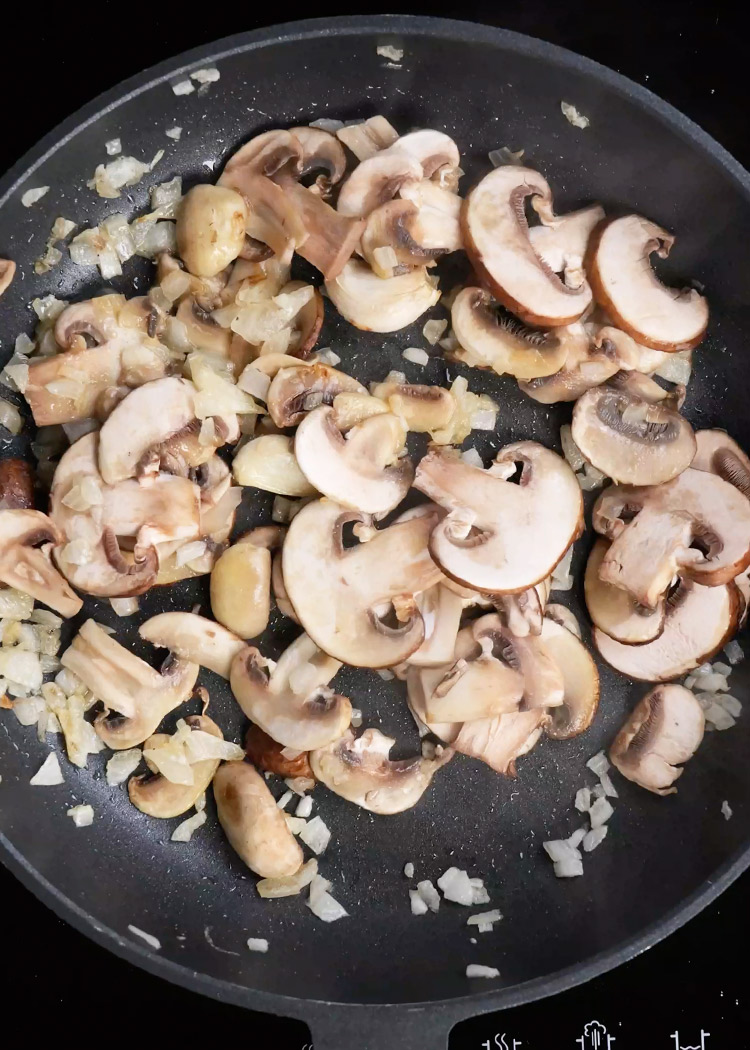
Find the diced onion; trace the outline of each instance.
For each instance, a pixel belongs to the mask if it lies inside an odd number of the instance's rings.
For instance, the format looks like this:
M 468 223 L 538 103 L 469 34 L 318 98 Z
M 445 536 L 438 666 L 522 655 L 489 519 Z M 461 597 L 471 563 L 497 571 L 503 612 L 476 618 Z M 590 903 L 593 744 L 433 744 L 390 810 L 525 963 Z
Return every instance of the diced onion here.
M 0 425 L 9 431 L 13 436 L 19 434 L 23 425 L 23 420 L 16 406 L 5 400 L 0 397 Z
M 68 809 L 66 815 L 72 818 L 74 823 L 77 828 L 86 827 L 92 825 L 94 817 L 94 811 L 92 805 L 81 804 Z
M 423 334 L 425 338 L 430 345 L 436 345 L 443 335 L 447 328 L 449 322 L 445 319 L 432 319 L 427 321 L 423 327 Z
M 590 123 L 589 118 L 583 115 L 577 110 L 575 106 L 565 101 L 561 101 L 560 106 L 562 112 L 566 120 L 572 125 L 580 129 L 584 129 L 588 127 Z
M 315 916 L 326 922 L 334 922 L 349 915 L 346 911 L 328 892 L 331 884 L 320 876 L 316 874 L 310 885 L 310 892 L 307 905 Z
M 47 757 L 42 765 L 34 776 L 33 775 L 29 782 L 31 786 L 55 786 L 64 783 L 64 778 L 60 768 L 59 761 L 56 753 L 52 752 Z
M 286 877 L 261 879 L 257 884 L 258 893 L 263 898 L 277 898 L 297 895 L 316 878 L 318 870 L 318 861 L 310 858 L 299 870 L 295 875 Z
M 142 752 L 140 748 L 134 748 L 126 750 L 115 752 L 106 764 L 106 781 L 111 786 L 116 786 L 124 782 L 133 773 L 140 763 L 142 758 Z
M 182 128 L 178 126 L 174 126 L 174 127 L 167 129 L 165 133 L 167 137 L 175 141 L 179 141 L 181 137 L 182 133 Z
M 402 357 L 406 360 L 412 363 L 423 366 L 429 364 L 429 356 L 426 351 L 420 348 L 408 347 L 402 353 Z
M 390 45 L 382 45 L 377 47 L 377 54 L 389 60 L 390 62 L 397 63 L 401 62 L 405 51 L 401 48 L 397 48 Z
M 461 457 L 464 462 L 471 466 L 483 469 L 484 465 L 482 458 L 475 448 L 470 448 L 465 450 L 461 453 Z
M 202 85 L 212 83 L 218 81 L 220 78 L 220 71 L 214 67 L 205 67 L 190 73 L 191 79 Z
M 582 843 L 582 847 L 585 852 L 591 852 L 599 846 L 606 836 L 609 828 L 605 825 L 600 825 L 595 828 L 592 828 L 585 836 Z
M 247 942 L 247 946 L 250 951 L 261 953 L 267 953 L 269 948 L 269 943 L 267 939 L 261 938 L 248 938 Z
M 140 938 L 151 947 L 156 950 L 161 950 L 161 943 L 156 937 L 132 925 L 128 925 L 128 930 L 134 935 Z
M 479 926 L 484 925 L 491 925 L 502 920 L 502 915 L 499 910 L 495 909 L 490 911 L 473 915 L 467 919 L 467 926 L 475 925 Z
M 307 822 L 304 828 L 299 835 L 300 839 L 317 855 L 321 855 L 326 849 L 330 841 L 331 833 L 328 827 L 319 816 L 318 816 Z
M 45 186 L 41 187 L 35 188 L 26 191 L 21 198 L 21 202 L 24 207 L 28 208 L 32 206 L 36 203 L 49 192 L 50 188 L 49 186 Z
M 238 387 L 259 400 L 265 401 L 271 382 L 270 376 L 250 364 L 244 368 L 237 382 Z
M 429 880 L 423 880 L 417 884 L 417 892 L 422 899 L 431 911 L 438 912 L 440 905 L 440 896 L 433 883 Z
M 730 665 L 735 666 L 744 659 L 744 652 L 740 645 L 736 640 L 731 640 L 724 648 L 724 652 Z
M 560 427 L 560 436 L 562 447 L 564 457 L 575 473 L 582 470 L 586 461 L 579 448 L 572 437 L 571 426 L 567 424 Z
M 195 813 L 190 817 L 181 822 L 174 830 L 170 838 L 172 842 L 189 842 L 195 831 L 205 823 L 207 818 L 204 810 Z
M 727 800 L 723 800 L 721 807 L 721 811 L 726 820 L 732 819 L 733 812 Z
M 589 817 L 592 829 L 595 829 L 605 824 L 612 815 L 614 811 L 610 802 L 604 797 L 596 800 L 592 805 L 589 811 Z
M 469 964 L 466 968 L 466 974 L 467 978 L 477 978 L 492 979 L 500 976 L 500 971 L 495 968 L 478 964 Z
M 523 164 L 524 149 L 513 151 L 507 146 L 503 146 L 488 153 L 488 159 L 494 168 L 507 165 L 519 166 Z
M 410 905 L 412 914 L 418 916 L 426 914 L 429 910 L 426 902 L 417 890 L 409 890 Z
M 341 362 L 341 358 L 330 348 L 321 348 L 315 355 L 318 362 L 328 365 L 335 368 Z
M 30 595 L 11 587 L 1 587 L 0 592 L 0 617 L 20 621 L 28 619 L 31 615 L 33 610 L 34 600 Z
M 114 598 L 110 599 L 110 603 L 113 610 L 118 616 L 123 617 L 129 616 L 138 612 L 139 608 L 138 597 L 128 597 L 126 598 Z

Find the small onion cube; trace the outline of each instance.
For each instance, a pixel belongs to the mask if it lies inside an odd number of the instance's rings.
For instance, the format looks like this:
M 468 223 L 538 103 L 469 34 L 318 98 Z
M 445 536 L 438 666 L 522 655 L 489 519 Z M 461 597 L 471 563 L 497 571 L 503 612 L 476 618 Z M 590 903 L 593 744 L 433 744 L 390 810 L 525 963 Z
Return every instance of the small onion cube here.
M 263 938 L 248 938 L 247 943 L 247 947 L 251 952 L 267 953 L 269 948 L 269 943 L 267 939 Z
M 586 762 L 586 767 L 592 771 L 595 775 L 599 776 L 603 773 L 608 771 L 610 767 L 609 761 L 604 751 L 601 751 Z
M 299 833 L 299 838 L 318 856 L 322 854 L 326 849 L 330 841 L 331 833 L 328 827 L 318 815 L 316 817 L 308 821 L 305 826 Z
M 128 929 L 133 935 L 138 937 L 155 950 L 161 950 L 161 942 L 154 936 L 132 925 L 128 925 Z
M 50 188 L 49 186 L 45 186 L 41 187 L 35 188 L 26 191 L 21 198 L 21 202 L 24 207 L 28 208 L 32 206 L 36 203 L 49 192 Z
M 466 976 L 471 979 L 476 978 L 491 979 L 500 977 L 500 971 L 495 968 L 478 964 L 469 964 L 466 968 Z
M 181 822 L 175 829 L 169 839 L 174 842 L 189 842 L 195 831 L 205 823 L 207 818 L 205 811 L 203 810 L 195 813 L 190 817 Z
M 464 906 L 471 906 L 475 903 L 474 898 L 474 889 L 466 871 L 451 867 L 437 880 L 437 884 L 446 899 Z
M 260 880 L 257 884 L 258 893 L 263 898 L 278 898 L 297 895 L 316 878 L 318 870 L 317 860 L 311 859 L 305 864 L 292 876 L 278 878 L 274 879 L 270 878 Z
M 728 802 L 729 801 L 724 800 L 721 807 L 721 811 L 726 820 L 732 819 L 733 812 Z
M 405 876 L 410 879 L 414 877 L 415 869 L 414 864 L 410 862 L 407 862 L 404 867 L 403 872 Z
M 94 811 L 92 805 L 77 805 L 67 810 L 67 815 L 73 820 L 74 824 L 77 828 L 90 826 L 93 822 L 94 816 Z
M 585 837 L 587 830 L 585 827 L 580 827 L 569 837 L 568 841 L 572 847 L 577 848 L 580 846 Z
M 605 824 L 613 814 L 614 810 L 610 802 L 605 798 L 599 798 L 593 804 L 589 812 L 589 817 L 592 829 L 595 829 Z
M 310 883 L 310 892 L 307 905 L 313 913 L 324 922 L 334 922 L 349 915 L 341 904 L 334 899 L 328 892 L 331 884 L 317 874 Z
M 184 79 L 172 84 L 172 91 L 177 96 L 192 94 L 195 90 L 194 84 L 188 79 Z
M 467 926 L 475 925 L 479 926 L 486 925 L 492 926 L 492 924 L 502 920 L 502 915 L 499 910 L 495 909 L 490 911 L 473 915 L 467 919 Z
M 424 366 L 429 363 L 429 356 L 425 350 L 420 348 L 408 347 L 402 353 L 402 357 L 406 360 L 417 365 Z
M 724 652 L 730 665 L 735 666 L 743 660 L 744 656 L 744 651 L 736 640 L 731 640 L 724 648 Z
M 580 812 L 587 812 L 591 806 L 591 790 L 585 787 L 578 790 L 575 797 L 575 808 Z
M 409 890 L 410 905 L 412 914 L 418 916 L 426 914 L 429 909 L 427 904 L 417 890 Z
M 423 880 L 417 884 L 417 892 L 422 899 L 431 911 L 438 912 L 440 905 L 440 896 L 432 882 L 429 880 Z
M 606 836 L 609 828 L 605 825 L 601 825 L 591 829 L 585 836 L 582 843 L 582 847 L 585 852 L 591 852 L 599 846 Z
M 140 763 L 142 758 L 141 748 L 133 748 L 127 750 L 115 752 L 106 764 L 106 781 L 111 786 L 116 786 L 124 782 L 133 773 Z
M 58 758 L 56 754 L 52 751 L 47 757 L 37 772 L 29 781 L 30 785 L 35 786 L 55 786 L 64 783 L 64 778 L 61 771 Z
M 716 698 L 716 703 L 726 710 L 730 715 L 736 719 L 740 717 L 742 710 L 742 704 L 739 700 L 729 693 L 725 693 Z

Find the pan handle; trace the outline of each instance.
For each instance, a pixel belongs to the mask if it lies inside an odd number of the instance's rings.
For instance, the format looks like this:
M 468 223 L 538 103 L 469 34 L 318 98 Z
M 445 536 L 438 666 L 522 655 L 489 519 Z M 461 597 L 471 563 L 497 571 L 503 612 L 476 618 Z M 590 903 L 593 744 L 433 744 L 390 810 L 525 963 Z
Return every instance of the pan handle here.
M 312 1034 L 312 1050 L 396 1050 L 447 1050 L 449 1033 L 453 1023 L 440 1010 L 397 1008 L 383 1006 L 343 1012 L 333 1004 L 328 1010 L 319 1012 L 310 1022 Z

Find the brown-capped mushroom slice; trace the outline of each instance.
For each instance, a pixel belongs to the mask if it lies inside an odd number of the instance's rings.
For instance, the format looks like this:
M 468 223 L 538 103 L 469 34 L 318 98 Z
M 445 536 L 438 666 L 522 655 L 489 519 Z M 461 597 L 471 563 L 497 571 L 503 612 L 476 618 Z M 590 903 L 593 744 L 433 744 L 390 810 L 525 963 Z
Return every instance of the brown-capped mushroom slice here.
M 247 762 L 224 762 L 213 777 L 213 790 L 219 820 L 232 847 L 247 866 L 262 878 L 281 878 L 293 875 L 302 865 L 304 858 L 302 850 L 289 829 L 282 811 L 278 807 L 263 777 Z
M 232 187 L 243 194 L 247 180 L 257 176 L 273 177 L 282 174 L 298 175 L 301 167 L 303 149 L 299 140 L 293 132 L 285 129 L 275 129 L 255 136 L 229 157 L 218 183 Z
M 611 386 L 604 386 L 587 391 L 576 403 L 572 421 L 572 437 L 587 460 L 614 481 L 631 485 L 656 485 L 673 479 L 689 466 L 695 453 L 696 442 L 692 427 L 679 413 L 666 405 Z
M 377 332 L 393 332 L 408 326 L 439 300 L 441 294 L 436 279 L 431 279 L 426 268 L 417 267 L 405 273 L 385 279 L 378 277 L 367 264 L 359 260 L 353 259 L 348 262 L 335 280 L 326 283 L 326 290 L 335 307 L 346 320 L 361 330 Z
M 675 384 L 672 390 L 668 390 L 661 386 L 650 376 L 634 370 L 620 370 L 607 381 L 607 386 L 623 393 L 627 396 L 634 396 L 651 404 L 657 404 L 677 410 L 681 408 L 685 398 L 686 388 L 680 384 Z
M 456 751 L 484 762 L 497 772 L 510 777 L 516 777 L 516 760 L 530 752 L 537 742 L 549 721 L 549 715 L 542 707 L 463 723 L 450 744 Z
M 634 370 L 640 373 L 651 373 L 657 370 L 669 358 L 667 353 L 640 344 L 624 331 L 609 325 L 602 325 L 593 335 L 593 345 L 598 348 L 605 349 L 611 357 L 619 362 L 622 369 Z
M 326 281 L 332 281 L 339 275 L 359 244 L 364 228 L 364 222 L 334 209 L 313 191 L 295 182 L 285 181 L 283 187 L 285 197 L 294 208 L 307 236 L 296 247 L 297 253 L 322 273 Z
M 442 428 L 448 425 L 456 409 L 456 400 L 448 389 L 436 386 L 401 383 L 388 380 L 373 385 L 371 393 L 374 397 L 386 402 L 391 411 L 402 419 L 411 432 L 427 433 Z
M 396 741 L 375 729 L 367 729 L 358 739 L 350 729 L 338 740 L 325 747 L 311 752 L 310 761 L 315 776 L 334 793 L 371 812 L 383 815 L 390 815 L 402 812 L 414 806 L 426 791 L 435 773 L 451 759 L 453 752 L 449 749 L 442 749 L 440 754 L 430 760 L 421 756 L 393 761 L 388 756 Z
M 272 773 L 285 778 L 304 777 L 314 785 L 314 779 L 307 752 L 299 752 L 293 757 L 287 757 L 294 752 L 292 748 L 289 751 L 263 731 L 259 726 L 250 724 L 246 733 L 244 744 L 248 759 L 258 770 Z
M 599 574 L 603 560 L 609 548 L 609 544 L 605 538 L 598 538 L 595 543 L 587 562 L 584 581 L 585 598 L 588 611 L 594 626 L 617 641 L 627 645 L 640 645 L 655 639 L 663 629 L 666 612 L 666 599 L 658 599 L 655 609 L 650 609 L 638 603 L 629 592 L 602 580 Z
M 546 216 L 542 218 L 542 224 L 531 228 L 529 232 L 529 238 L 535 252 L 553 272 L 564 275 L 566 285 L 575 288 L 585 281 L 583 265 L 590 237 L 593 231 L 605 217 L 604 209 L 598 205 L 593 205 L 564 215 L 551 217 Z
M 409 457 L 399 455 L 403 447 L 404 426 L 394 413 L 374 415 L 355 425 L 344 435 L 335 427 L 333 407 L 321 405 L 306 416 L 298 427 L 294 444 L 295 454 L 300 468 L 314 489 L 344 507 L 381 517 L 396 507 L 407 494 L 414 476 L 413 464 Z
M 661 485 L 648 487 L 612 486 L 604 491 L 595 505 L 592 518 L 595 530 L 613 541 L 602 562 L 599 575 L 604 581 L 629 591 L 639 603 L 653 609 L 677 575 L 711 586 L 728 582 L 750 565 L 750 503 L 739 491 L 718 476 L 689 468 L 676 478 Z
M 530 634 L 537 635 L 541 633 L 544 614 L 544 609 L 537 586 L 512 594 L 495 595 L 493 603 L 512 634 L 520 638 L 526 637 Z
M 356 156 L 359 161 L 364 161 L 392 145 L 398 138 L 398 134 L 386 118 L 381 115 L 377 115 L 360 123 L 343 127 L 336 131 L 337 138 Z
M 669 256 L 675 237 L 654 223 L 637 215 L 627 215 L 602 224 L 591 239 L 587 267 L 595 297 L 617 326 L 639 343 L 657 350 L 668 351 L 698 345 L 705 332 L 709 317 L 707 299 L 693 288 L 677 289 L 665 286 L 658 278 L 648 263 L 649 256 L 655 253 L 662 258 Z
M 564 684 L 560 669 L 548 653 L 540 638 L 533 635 L 517 638 L 496 614 L 490 613 L 474 621 L 471 628 L 473 638 L 485 653 L 490 652 L 513 668 L 519 671 L 523 678 L 523 702 L 525 708 L 555 708 L 563 703 Z
M 528 327 L 502 309 L 485 288 L 465 287 L 455 299 L 451 309 L 453 330 L 461 348 L 454 353 L 456 358 L 474 366 L 493 369 L 497 374 L 511 374 L 525 381 L 557 374 L 572 355 L 580 355 L 590 344 L 582 324 L 575 324 L 551 331 Z
M 404 661 L 424 640 L 424 627 L 414 596 L 438 582 L 441 576 L 426 547 L 435 519 L 434 513 L 419 515 L 376 532 L 368 541 L 345 549 L 343 542 L 343 527 L 350 522 L 373 523 L 367 515 L 352 512 L 326 499 L 306 505 L 292 520 L 283 547 L 283 576 L 288 596 L 304 629 L 321 649 L 343 662 L 362 667 L 387 668 Z
M 319 173 L 310 189 L 322 197 L 326 197 L 330 194 L 332 187 L 340 181 L 346 171 L 346 156 L 343 148 L 337 137 L 331 133 L 320 128 L 302 126 L 291 129 L 291 133 L 300 145 L 301 151 L 299 178 L 304 178 L 313 173 Z
M 337 210 L 341 215 L 356 218 L 364 218 L 382 204 L 394 198 L 405 183 L 412 181 L 420 181 L 423 177 L 423 169 L 419 160 L 411 154 L 405 151 L 395 152 L 390 149 L 378 152 L 368 159 L 359 163 L 342 184 L 337 201 Z
M 459 150 L 454 141 L 446 133 L 431 129 L 421 129 L 399 137 L 388 150 L 393 153 L 406 153 L 418 160 L 421 165 L 424 179 L 436 179 L 452 188 L 457 184 L 458 176 L 457 172 L 460 162 Z
M 191 345 L 210 353 L 215 354 L 225 359 L 229 359 L 233 332 L 227 328 L 220 326 L 214 319 L 211 311 L 203 308 L 194 296 L 186 296 L 180 301 L 176 314 L 176 320 L 185 326 L 185 336 Z
M 738 588 L 732 583 L 707 588 L 695 582 L 683 580 L 676 589 L 666 600 L 666 613 L 663 631 L 654 641 L 639 645 L 625 645 L 611 638 L 598 629 L 594 629 L 593 638 L 601 656 L 615 669 L 633 678 L 649 681 L 668 681 L 689 672 L 711 658 L 724 647 L 736 632 L 742 608 L 742 601 Z
M 288 349 L 290 357 L 303 359 L 307 358 L 312 352 L 318 339 L 324 318 L 324 299 L 316 287 L 311 298 L 302 307 L 294 317 L 292 323 L 292 332 Z M 284 286 L 282 292 L 288 294 L 308 286 L 302 281 L 293 281 Z
M 658 685 L 642 698 L 619 732 L 610 749 L 609 755 L 612 762 L 622 775 L 642 787 L 659 795 L 666 795 L 677 792 L 674 784 L 684 771 L 681 765 L 689 760 L 702 742 L 705 729 L 705 718 L 699 703 L 694 694 L 681 685 Z
M 41 512 L 31 509 L 1 509 L 0 514 L 0 582 L 8 587 L 13 587 L 30 595 L 36 600 L 48 606 L 66 618 L 76 615 L 80 610 L 83 603 L 52 564 L 51 551 L 54 545 L 59 545 L 64 541 L 59 529 L 54 521 Z
M 232 664 L 230 678 L 232 691 L 244 713 L 274 739 L 285 746 L 301 751 L 322 747 L 337 739 L 345 732 L 351 721 L 351 704 L 347 698 L 333 692 L 327 685 L 341 667 L 341 663 L 322 652 L 307 634 L 303 634 L 292 643 L 275 663 L 264 658 L 256 647 L 245 647 L 235 658 Z
M 600 694 L 599 675 L 594 661 L 580 639 L 573 633 L 550 618 L 545 617 L 541 635 L 541 643 L 562 674 L 563 686 L 563 704 L 550 711 L 551 720 L 546 727 L 546 734 L 556 739 L 567 739 L 577 736 L 589 728 L 596 714 Z
M 540 403 L 545 404 L 576 400 L 588 390 L 610 379 L 617 374 L 621 367 L 614 345 L 605 340 L 600 346 L 592 345 L 588 339 L 585 326 L 581 324 L 569 325 L 566 331 L 577 331 L 580 338 L 570 345 L 570 351 L 562 368 L 554 374 L 525 381 L 519 380 L 519 388 L 526 394 Z
M 195 613 L 187 612 L 166 612 L 152 617 L 139 627 L 139 636 L 157 647 L 166 648 L 180 657 L 203 666 L 228 679 L 232 660 L 244 647 L 243 640 L 221 625 Z
M 177 245 L 180 256 L 189 272 L 200 277 L 214 277 L 238 257 L 245 243 L 245 231 L 247 220 L 247 206 L 241 194 L 225 185 L 215 185 L 208 183 L 199 183 L 188 191 L 181 201 L 178 212 L 176 226 Z
M 191 764 L 193 784 L 175 784 L 157 771 L 131 777 L 128 782 L 128 795 L 133 805 L 142 812 L 152 817 L 164 819 L 179 816 L 192 807 L 208 788 L 220 763 L 220 759 L 202 759 Z M 191 731 L 200 731 L 223 740 L 223 734 L 219 726 L 207 715 L 188 716 L 185 720 Z M 166 743 L 170 737 L 165 734 L 154 734 L 144 742 L 144 749 L 150 749 Z
M 16 270 L 16 264 L 11 260 L 0 258 L 0 295 L 1 297 L 10 286 L 14 278 Z
M 731 484 L 746 497 L 750 498 L 750 459 L 738 444 L 722 430 L 702 430 L 695 433 L 697 449 L 691 468 L 715 474 Z
M 591 289 L 585 280 L 575 288 L 568 287 L 533 249 L 524 212 L 525 201 L 529 196 L 538 212 L 552 211 L 552 199 L 549 184 L 538 172 L 528 168 L 502 166 L 485 176 L 466 198 L 462 214 L 462 225 L 466 250 L 478 275 L 501 303 L 528 324 L 550 326 L 568 325 L 579 318 L 591 303 Z
M 450 664 L 453 660 L 464 604 L 464 599 L 442 583 L 439 583 L 417 596 L 417 605 L 424 623 L 425 637 L 423 642 L 417 650 L 408 657 L 407 664 L 419 667 L 437 667 Z
M 398 196 L 415 204 L 419 210 L 419 226 L 422 231 L 422 236 L 434 247 L 440 246 L 451 252 L 463 249 L 463 240 L 460 221 L 462 198 L 457 194 L 433 181 L 424 180 L 416 183 L 407 181 L 400 189 Z
M 548 576 L 580 532 L 582 521 L 582 493 L 571 468 L 559 456 L 534 442 L 520 442 L 501 449 L 491 467 L 486 470 L 469 465 L 452 452 L 442 449 L 431 451 L 418 465 L 414 486 L 449 512 L 435 527 L 430 540 L 430 552 L 448 577 L 484 593 L 513 593 L 527 589 Z M 518 485 L 509 480 L 519 464 L 522 470 Z
M 266 403 L 273 422 L 280 428 L 295 426 L 301 423 L 306 414 L 321 405 L 331 405 L 338 394 L 344 392 L 367 394 L 366 388 L 356 380 L 342 372 L 320 363 L 310 365 L 280 368 L 275 374 L 268 391 Z
M 268 246 L 278 258 L 288 265 L 291 261 L 292 253 L 304 245 L 308 235 L 300 210 L 283 188 L 264 175 L 245 175 L 235 188 L 243 195 L 248 207 L 248 215 L 245 230 L 249 237 Z M 220 180 L 221 185 L 225 182 L 226 170 Z
M 570 632 L 579 639 L 582 639 L 581 629 L 578 621 L 572 611 L 562 604 L 552 603 L 545 608 L 545 616 Z

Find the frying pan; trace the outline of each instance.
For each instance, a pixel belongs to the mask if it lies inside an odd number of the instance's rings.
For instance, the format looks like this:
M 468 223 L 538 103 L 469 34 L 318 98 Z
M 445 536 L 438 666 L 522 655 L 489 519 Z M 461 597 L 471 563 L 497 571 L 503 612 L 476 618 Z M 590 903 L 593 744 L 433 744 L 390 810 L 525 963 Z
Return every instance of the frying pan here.
M 208 822 L 188 846 L 168 841 L 176 821 L 154 822 L 131 807 L 122 789 L 107 786 L 100 755 L 83 771 L 64 763 L 65 785 L 32 791 L 27 784 L 49 749 L 6 713 L 0 723 L 0 858 L 53 911 L 97 942 L 155 974 L 217 999 L 303 1019 L 311 1025 L 317 1050 L 355 1046 L 409 1050 L 445 1045 L 450 1027 L 468 1016 L 548 996 L 620 964 L 668 934 L 713 900 L 750 862 L 746 725 L 707 738 L 670 799 L 656 798 L 621 780 L 608 840 L 586 859 L 584 878 L 558 881 L 540 848 L 544 840 L 568 835 L 577 827 L 571 799 L 590 778 L 584 762 L 606 744 L 644 689 L 602 666 L 602 704 L 595 724 L 584 736 L 566 742 L 544 741 L 519 764 L 519 777 L 510 781 L 461 756 L 447 766 L 418 807 L 399 816 L 376 818 L 318 787 L 314 798 L 334 837 L 320 865 L 351 917 L 329 926 L 316 920 L 300 898 L 265 903 L 219 831 L 211 801 Z M 0 181 L 0 255 L 16 259 L 21 273 L 0 304 L 4 348 L 30 324 L 29 302 L 37 295 L 84 298 L 102 289 L 96 275 L 66 262 L 43 278 L 31 268 L 58 214 L 90 227 L 118 208 L 131 214 L 147 206 L 148 183 L 181 175 L 187 185 L 211 175 L 239 142 L 271 126 L 300 124 L 326 115 L 346 120 L 382 112 L 402 131 L 418 125 L 442 128 L 457 139 L 468 186 L 488 169 L 487 151 L 507 144 L 550 178 L 561 213 L 596 199 L 610 209 L 638 210 L 680 234 L 666 279 L 694 278 L 706 286 L 713 311 L 709 335 L 698 353 L 685 414 L 696 427 L 725 426 L 746 447 L 750 442 L 744 355 L 750 327 L 746 263 L 750 232 L 750 177 L 717 143 L 663 101 L 605 68 L 548 44 L 478 24 L 387 15 L 300 22 L 232 37 L 145 71 L 90 104 L 48 136 Z M 403 868 L 411 860 L 419 878 L 436 878 L 451 864 L 483 877 L 504 921 L 472 945 L 465 910 L 445 903 L 437 915 L 411 917 Z M 424 370 L 403 363 L 401 351 L 421 342 L 420 327 L 386 336 L 358 332 L 329 311 L 320 345 L 334 347 L 347 371 L 366 381 L 398 366 L 417 382 L 446 382 L 446 363 L 434 358 Z M 473 389 L 488 391 L 501 405 L 497 431 L 471 437 L 485 459 L 508 442 L 529 436 L 559 450 L 559 426 L 570 418 L 570 406 L 544 407 L 520 396 L 512 380 L 466 371 Z M 346 668 L 336 686 L 409 753 L 417 745 L 400 684 Z M 141 159 L 167 149 L 155 173 L 116 203 L 99 199 L 84 186 L 113 136 Z M 146 659 L 156 660 L 137 636 L 137 623 L 157 612 L 208 603 L 205 579 L 144 595 L 139 616 L 119 621 L 104 603 L 88 603 L 85 613 L 118 627 L 118 637 Z M 240 739 L 244 722 L 224 683 L 205 672 L 214 714 L 231 739 Z M 169 86 L 190 71 L 216 62 L 222 80 L 192 95 L 177 98 Z M 270 520 L 270 497 L 247 490 L 237 530 Z M 123 292 L 147 288 L 149 268 L 133 260 L 111 286 Z M 259 645 L 270 657 L 278 654 L 293 636 L 277 614 Z M 95 806 L 95 824 L 80 832 L 64 814 L 73 800 Z M 464 967 L 473 962 L 499 967 L 501 978 L 491 982 L 467 981 Z M 560 114 L 561 99 L 574 103 L 592 121 L 585 131 L 570 126 Z M 389 68 L 375 49 L 386 42 L 405 49 L 402 69 Z M 20 205 L 22 191 L 43 184 L 53 188 L 30 210 Z M 269 938 L 268 955 L 251 954 L 243 947 L 248 936 Z M 579 583 L 590 539 L 578 542 L 573 570 Z M 580 589 L 561 596 L 586 624 Z M 160 939 L 155 952 L 128 931 L 130 924 Z M 28 454 L 28 434 L 13 440 L 3 454 Z M 731 682 L 742 697 L 749 675 L 740 665 Z M 184 128 L 179 144 L 164 136 L 173 124 Z M 724 798 L 734 806 L 731 822 L 719 814 Z

